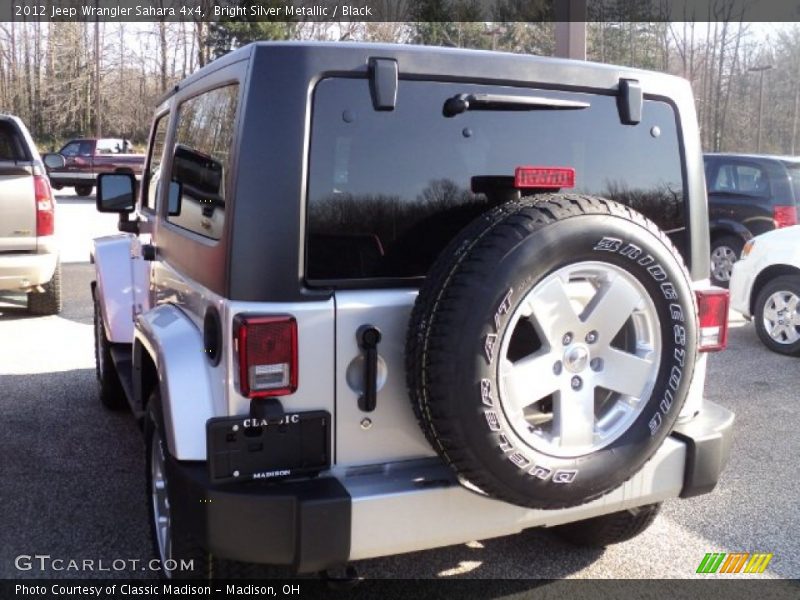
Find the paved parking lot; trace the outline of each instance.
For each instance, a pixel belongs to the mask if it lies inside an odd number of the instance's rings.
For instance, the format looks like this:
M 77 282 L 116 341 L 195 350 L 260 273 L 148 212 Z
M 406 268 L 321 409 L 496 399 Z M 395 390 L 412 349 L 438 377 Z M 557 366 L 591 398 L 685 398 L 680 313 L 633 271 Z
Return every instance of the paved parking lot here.
M 143 442 L 131 416 L 104 411 L 96 397 L 89 285 L 93 272 L 87 261 L 90 236 L 114 232 L 114 216 L 95 214 L 92 202 L 60 194 L 59 225 L 65 248 L 65 311 L 57 317 L 28 318 L 19 298 L 7 298 L 0 303 L 0 448 L 2 471 L 0 479 L 0 578 L 31 577 L 40 573 L 16 570 L 13 559 L 20 554 L 44 554 L 69 559 L 147 559 L 151 557 L 144 486 Z M 733 318 L 728 351 L 710 357 L 706 395 L 738 413 L 732 459 L 717 490 L 709 496 L 668 502 L 654 525 L 638 539 L 604 551 L 575 549 L 553 539 L 543 531 L 359 563 L 363 576 L 411 578 L 460 577 L 525 579 L 540 578 L 634 578 L 691 577 L 705 552 L 774 552 L 766 577 L 800 578 L 800 542 L 798 536 L 800 425 L 800 361 L 766 352 L 749 323 Z

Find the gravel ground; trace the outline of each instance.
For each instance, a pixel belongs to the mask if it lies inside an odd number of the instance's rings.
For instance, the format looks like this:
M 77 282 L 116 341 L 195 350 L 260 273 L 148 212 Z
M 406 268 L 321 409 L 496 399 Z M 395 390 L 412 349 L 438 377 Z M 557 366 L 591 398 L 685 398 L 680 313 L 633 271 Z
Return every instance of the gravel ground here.
M 13 559 L 20 554 L 48 554 L 53 557 L 100 560 L 129 559 L 148 560 L 151 556 L 144 488 L 143 445 L 140 432 L 128 413 L 115 414 L 103 409 L 96 396 L 92 342 L 92 312 L 89 285 L 94 269 L 86 262 L 72 262 L 64 266 L 65 310 L 60 316 L 36 318 L 26 316 L 21 298 L 5 298 L 0 304 L 0 454 L 3 458 L 0 485 L 0 578 L 71 575 L 75 574 L 16 570 Z M 669 501 L 651 528 L 633 541 L 603 550 L 574 549 L 542 531 L 358 563 L 360 574 L 367 577 L 527 579 L 548 578 L 691 578 L 705 552 L 773 552 L 774 556 L 765 577 L 800 578 L 800 546 L 798 516 L 800 436 L 795 432 L 800 420 L 798 360 L 770 353 L 760 344 L 751 325 L 734 316 L 728 351 L 710 357 L 707 396 L 737 412 L 737 420 L 731 462 L 714 493 L 694 499 Z M 114 232 L 113 219 L 95 215 L 92 203 L 64 195 L 58 210 L 67 260 L 86 261 L 90 236 Z M 127 570 L 118 575 L 147 576 L 146 572 Z

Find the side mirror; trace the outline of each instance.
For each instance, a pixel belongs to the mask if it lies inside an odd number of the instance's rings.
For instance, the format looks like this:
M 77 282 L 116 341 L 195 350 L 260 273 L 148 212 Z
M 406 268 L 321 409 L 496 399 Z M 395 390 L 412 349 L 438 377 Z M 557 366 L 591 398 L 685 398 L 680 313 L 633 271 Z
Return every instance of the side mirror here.
M 98 212 L 126 214 L 133 212 L 135 205 L 135 195 L 136 181 L 134 175 L 130 173 L 104 173 L 99 175 L 97 179 L 96 204 Z
M 65 167 L 66 163 L 64 156 L 58 153 L 48 153 L 41 156 L 47 170 L 52 170 L 61 169 Z
M 170 182 L 168 192 L 168 216 L 178 216 L 181 214 L 182 194 L 182 184 L 179 182 L 174 180 Z

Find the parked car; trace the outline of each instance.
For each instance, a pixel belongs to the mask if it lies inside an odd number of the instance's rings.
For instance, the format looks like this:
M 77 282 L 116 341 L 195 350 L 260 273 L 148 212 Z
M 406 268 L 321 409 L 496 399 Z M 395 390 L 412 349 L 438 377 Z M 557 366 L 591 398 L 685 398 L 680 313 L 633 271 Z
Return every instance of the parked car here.
M 800 355 L 800 226 L 794 226 L 760 235 L 748 242 L 744 248 L 741 260 L 734 265 L 730 288 L 732 307 L 754 322 L 757 334 L 766 347 L 775 352 L 788 355 Z
M 84 197 L 91 195 L 95 185 L 97 174 L 107 172 L 131 173 L 138 177 L 141 176 L 145 155 L 133 153 L 133 146 L 129 140 L 118 138 L 85 138 L 70 140 L 59 152 L 65 163 L 63 167 L 48 168 L 48 174 L 52 185 L 57 191 L 68 186 L 74 186 L 76 195 Z M 44 155 L 47 163 L 49 155 Z
M 706 154 L 704 159 L 709 202 L 709 212 L 711 243 L 711 265 L 712 283 L 727 287 L 733 265 L 739 258 L 745 243 L 754 236 L 777 228 L 788 227 L 798 223 L 797 204 L 800 200 L 800 157 L 790 157 L 742 154 Z
M 61 274 L 58 245 L 55 235 L 55 203 L 42 161 L 27 129 L 20 119 L 11 115 L 0 114 L 0 292 L 27 292 L 28 309 L 32 314 L 49 315 L 59 313 L 62 307 Z
M 129 407 L 144 423 L 150 527 L 161 559 L 193 557 L 197 576 L 226 576 L 227 560 L 290 566 L 299 572 L 319 571 L 352 561 L 499 536 L 542 525 L 574 543 L 601 546 L 630 539 L 648 527 L 664 499 L 705 494 L 713 489 L 728 458 L 734 414 L 703 397 L 706 352 L 725 347 L 728 291 L 708 287 L 708 222 L 699 137 L 690 83 L 668 75 L 605 65 L 488 52 L 390 45 L 257 43 L 228 54 L 181 82 L 158 104 L 140 191 L 131 174 L 100 174 L 96 199 L 99 211 L 120 212 L 122 234 L 94 240 L 95 339 L 101 402 L 111 408 Z

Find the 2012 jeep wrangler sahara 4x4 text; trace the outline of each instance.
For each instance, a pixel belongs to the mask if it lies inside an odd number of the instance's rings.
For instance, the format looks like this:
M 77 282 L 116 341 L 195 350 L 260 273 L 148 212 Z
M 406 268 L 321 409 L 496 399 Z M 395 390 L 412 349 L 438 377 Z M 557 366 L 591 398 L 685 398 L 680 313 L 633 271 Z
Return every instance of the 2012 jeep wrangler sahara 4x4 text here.
M 192 558 L 206 576 L 227 562 L 289 565 L 302 574 L 362 559 L 504 535 L 543 525 L 578 543 L 603 545 L 631 538 L 650 524 L 662 500 L 711 492 L 728 457 L 733 413 L 704 399 L 705 352 L 725 346 L 728 292 L 709 286 L 708 220 L 701 151 L 690 85 L 672 76 L 590 63 L 462 50 L 354 44 L 257 43 L 220 58 L 176 86 L 157 107 L 140 191 L 130 174 L 103 174 L 98 180 L 98 209 L 121 213 L 120 234 L 95 240 L 97 369 L 101 400 L 111 408 L 129 406 L 144 425 L 153 534 L 161 558 Z

